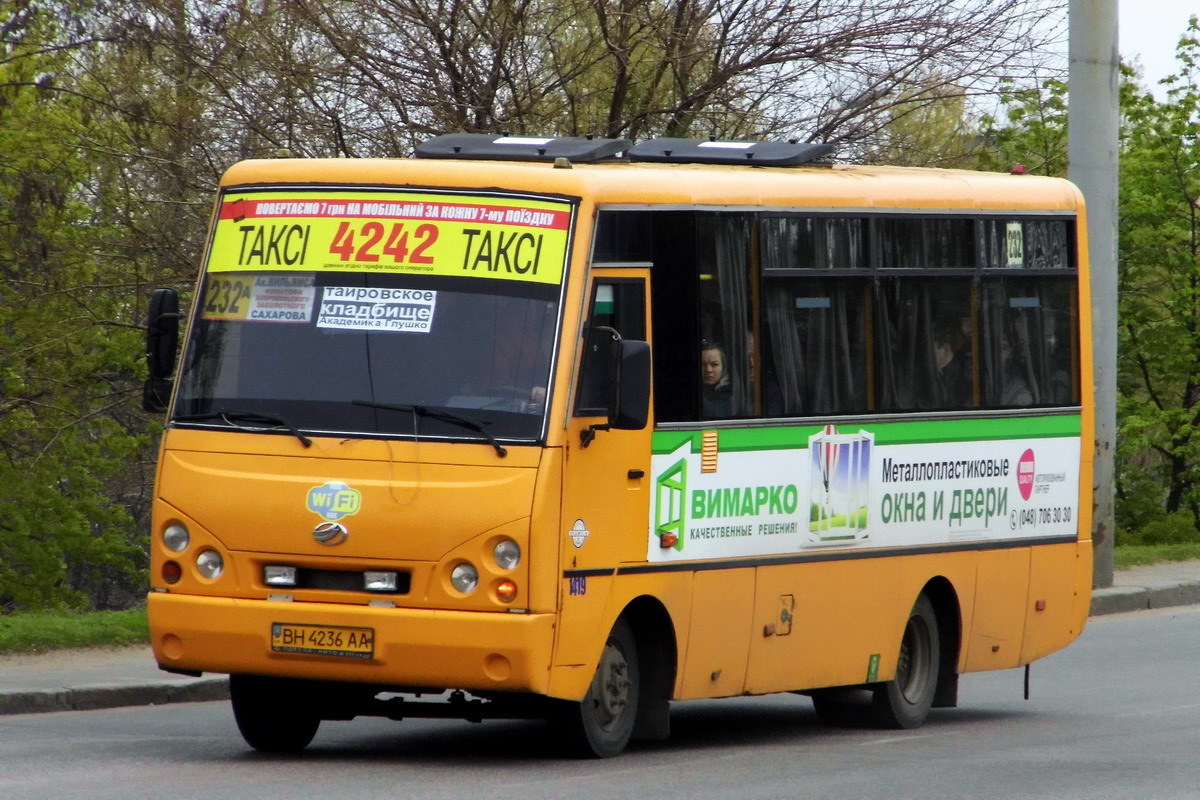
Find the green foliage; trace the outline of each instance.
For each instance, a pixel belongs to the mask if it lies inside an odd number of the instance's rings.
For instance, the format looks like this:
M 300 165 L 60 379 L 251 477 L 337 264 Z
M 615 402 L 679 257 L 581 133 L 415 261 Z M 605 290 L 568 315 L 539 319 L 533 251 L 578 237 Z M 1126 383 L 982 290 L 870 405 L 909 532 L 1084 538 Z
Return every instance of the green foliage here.
M 65 35 L 49 12 L 29 11 L 27 4 L 15 4 L 27 12 L 6 29 L 11 56 L 0 65 L 0 486 L 0 610 L 121 606 L 141 591 L 144 550 L 134 522 L 145 490 L 140 482 L 151 444 L 144 419 L 135 409 L 140 337 L 126 277 L 111 258 L 112 227 L 97 210 L 96 195 L 103 190 L 94 160 L 77 144 L 88 119 L 79 97 L 54 90 L 55 75 L 67 65 L 65 51 L 49 51 L 43 43 Z
M 1117 546 L 1154 546 L 1192 543 L 1200 545 L 1200 531 L 1197 527 L 1195 519 L 1190 512 L 1177 512 L 1153 519 L 1140 528 L 1133 532 L 1119 531 L 1117 539 Z
M 1014 165 L 1023 164 L 1034 174 L 1065 177 L 1067 172 L 1067 83 L 1060 80 L 1048 80 L 1038 86 L 1026 88 L 1009 87 L 1002 97 L 1006 121 L 986 114 L 981 118 L 980 127 L 986 145 L 978 151 L 977 169 L 1008 172 Z
M 1200 522 L 1200 206 L 1200 45 L 1195 17 L 1178 47 L 1179 71 L 1168 83 L 1166 102 L 1160 102 L 1128 80 L 1122 87 L 1122 153 L 1120 198 L 1119 349 L 1118 396 L 1119 527 L 1147 529 L 1158 515 L 1186 511 L 1195 528 Z M 1147 495 L 1158 503 L 1147 503 Z
M 19 613 L 0 616 L 0 654 L 17 653 L 34 653 L 69 648 L 142 644 L 149 641 L 148 625 L 144 607 L 125 611 L 96 612 L 83 614 Z

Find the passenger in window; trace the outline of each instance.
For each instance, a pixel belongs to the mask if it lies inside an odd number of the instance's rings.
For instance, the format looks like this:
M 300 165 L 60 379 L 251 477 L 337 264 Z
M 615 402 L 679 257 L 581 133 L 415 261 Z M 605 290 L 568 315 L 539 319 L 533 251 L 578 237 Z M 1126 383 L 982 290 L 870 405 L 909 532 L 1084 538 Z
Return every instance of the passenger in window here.
M 726 418 L 732 416 L 733 406 L 733 385 L 722 345 L 705 342 L 701 348 L 702 411 L 705 418 Z
M 1018 407 L 1034 405 L 1034 395 L 1028 376 L 1028 370 L 1020 343 L 1014 348 L 1006 338 L 1001 345 L 1001 390 L 1000 405 L 1006 407 L 1016 406 Z
M 964 334 L 964 329 L 969 331 L 969 318 L 965 321 L 941 325 L 935 332 L 936 345 L 934 351 L 935 373 L 934 408 L 964 408 L 972 405 L 972 369 L 969 334 Z
M 1045 325 L 1045 354 L 1050 372 L 1045 402 L 1055 404 L 1067 404 L 1073 400 L 1072 381 L 1067 366 L 1070 362 L 1070 353 L 1059 340 L 1055 332 L 1056 324 L 1052 316 L 1047 318 Z

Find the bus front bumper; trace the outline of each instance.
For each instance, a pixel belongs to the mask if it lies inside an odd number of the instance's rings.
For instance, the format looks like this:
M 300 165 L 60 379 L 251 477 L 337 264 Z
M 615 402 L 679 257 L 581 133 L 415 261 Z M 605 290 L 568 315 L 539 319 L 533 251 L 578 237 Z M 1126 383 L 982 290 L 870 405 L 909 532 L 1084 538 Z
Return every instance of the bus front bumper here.
M 211 597 L 152 592 L 147 601 L 153 651 L 161 667 L 170 670 L 249 674 L 375 684 L 394 687 L 488 691 L 524 691 L 545 694 L 548 687 L 554 629 L 554 615 L 388 608 Z M 272 627 L 282 625 L 371 631 L 374 640 L 370 657 L 281 652 L 272 647 Z

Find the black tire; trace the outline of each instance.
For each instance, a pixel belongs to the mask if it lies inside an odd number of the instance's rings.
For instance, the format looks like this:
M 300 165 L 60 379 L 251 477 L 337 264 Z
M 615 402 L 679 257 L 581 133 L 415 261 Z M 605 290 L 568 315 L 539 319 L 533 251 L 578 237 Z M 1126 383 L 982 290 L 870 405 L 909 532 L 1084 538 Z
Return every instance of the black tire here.
M 940 644 L 937 618 L 932 602 L 923 593 L 918 598 L 908 618 L 902 638 L 895 678 L 875 687 L 871 707 L 871 717 L 877 726 L 892 729 L 909 729 L 918 727 L 924 723 L 931 708 L 938 681 L 940 662 Z
M 578 757 L 601 758 L 613 757 L 623 752 L 631 738 L 636 719 L 641 687 L 638 654 L 632 631 L 624 620 L 618 620 L 608 637 L 595 674 L 585 697 L 578 703 L 564 704 L 558 721 L 570 753 Z
M 313 698 L 305 698 L 304 693 L 289 690 L 290 681 L 257 676 L 231 675 L 230 680 L 230 697 L 236 723 L 244 739 L 251 747 L 262 752 L 283 753 L 300 751 L 312 741 L 320 725 L 320 717 L 300 710 L 301 705 Z

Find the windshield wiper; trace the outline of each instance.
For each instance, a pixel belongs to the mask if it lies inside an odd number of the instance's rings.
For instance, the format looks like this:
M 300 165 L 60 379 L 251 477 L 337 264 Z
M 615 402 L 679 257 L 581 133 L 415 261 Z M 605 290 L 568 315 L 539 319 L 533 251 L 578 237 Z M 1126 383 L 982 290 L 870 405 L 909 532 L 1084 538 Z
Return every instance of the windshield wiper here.
M 222 420 L 232 427 L 253 431 L 253 429 L 245 428 L 237 423 L 259 423 L 273 427 L 268 429 L 282 429 L 286 430 L 299 439 L 305 448 L 312 447 L 312 440 L 303 434 L 291 423 L 279 416 L 253 412 L 230 409 L 224 409 L 220 411 L 198 414 L 173 416 L 172 421 L 181 422 L 197 422 L 207 420 Z
M 407 405 L 379 403 L 371 401 L 359 400 L 353 400 L 351 404 L 372 408 L 414 413 L 420 416 L 456 424 L 480 433 L 493 446 L 500 457 L 506 457 L 507 451 L 487 429 L 484 422 L 449 412 L 420 405 Z

